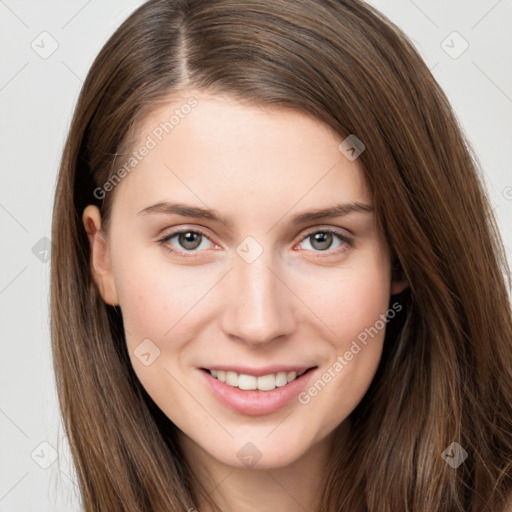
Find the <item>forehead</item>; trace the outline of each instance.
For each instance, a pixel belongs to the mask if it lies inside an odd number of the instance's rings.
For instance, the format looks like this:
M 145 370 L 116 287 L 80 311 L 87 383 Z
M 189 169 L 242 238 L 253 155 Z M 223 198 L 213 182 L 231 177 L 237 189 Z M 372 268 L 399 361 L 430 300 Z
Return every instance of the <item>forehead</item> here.
M 372 202 L 360 163 L 349 159 L 338 149 L 343 138 L 324 123 L 299 110 L 243 104 L 231 98 L 196 92 L 188 94 L 183 93 L 158 106 L 138 124 L 136 135 L 125 158 L 137 160 L 117 187 L 116 196 L 133 210 L 138 211 L 153 202 L 168 200 L 188 201 L 201 206 L 207 204 L 217 210 L 235 214 L 240 208 L 264 215 L 270 209 L 274 218 L 277 210 L 288 211 L 298 203 L 305 208 L 348 201 Z

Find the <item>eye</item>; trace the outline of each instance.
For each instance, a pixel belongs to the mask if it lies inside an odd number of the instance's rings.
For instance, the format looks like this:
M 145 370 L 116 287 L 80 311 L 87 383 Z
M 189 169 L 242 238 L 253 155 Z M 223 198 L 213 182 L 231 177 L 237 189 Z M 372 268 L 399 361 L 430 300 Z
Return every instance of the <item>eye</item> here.
M 187 256 L 188 253 L 200 252 L 199 249 L 208 249 L 208 244 L 214 245 L 209 239 L 206 234 L 201 231 L 189 229 L 181 229 L 167 234 L 162 238 L 157 241 L 166 249 L 166 250 Z
M 195 253 L 201 252 L 206 249 L 218 246 L 211 241 L 205 233 L 200 230 L 194 229 L 180 229 L 165 235 L 157 242 L 168 251 L 186 257 L 197 257 Z M 320 253 L 326 253 L 325 256 L 342 253 L 348 248 L 353 246 L 353 240 L 344 234 L 335 230 L 329 229 L 317 229 L 308 234 L 302 239 L 301 244 L 307 243 L 310 246 L 300 249 Z
M 305 247 L 306 250 L 311 250 L 315 252 L 325 252 L 329 255 L 336 254 L 343 252 L 349 247 L 353 247 L 353 240 L 349 237 L 337 231 L 330 229 L 324 229 L 320 230 L 316 230 L 311 232 L 303 239 L 301 243 L 307 242 L 310 245 Z

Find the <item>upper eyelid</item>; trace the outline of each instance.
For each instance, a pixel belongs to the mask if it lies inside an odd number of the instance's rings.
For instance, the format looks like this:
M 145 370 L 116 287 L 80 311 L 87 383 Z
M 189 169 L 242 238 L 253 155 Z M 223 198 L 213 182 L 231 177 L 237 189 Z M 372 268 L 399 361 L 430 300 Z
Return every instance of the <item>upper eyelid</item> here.
M 345 228 L 337 227 L 320 227 L 313 226 L 313 227 L 304 229 L 303 232 L 305 231 L 306 232 L 304 236 L 307 236 L 313 233 L 320 232 L 332 232 L 341 236 L 344 236 L 348 238 L 349 236 L 353 236 L 353 233 L 349 230 Z M 346 235 L 340 232 L 342 230 L 347 232 L 348 233 L 350 234 Z
M 180 234 L 190 232 L 198 233 L 207 238 L 213 243 L 215 243 L 206 232 L 201 228 L 178 228 L 176 229 L 168 232 L 164 232 L 164 234 L 158 237 L 159 241 L 168 239 Z

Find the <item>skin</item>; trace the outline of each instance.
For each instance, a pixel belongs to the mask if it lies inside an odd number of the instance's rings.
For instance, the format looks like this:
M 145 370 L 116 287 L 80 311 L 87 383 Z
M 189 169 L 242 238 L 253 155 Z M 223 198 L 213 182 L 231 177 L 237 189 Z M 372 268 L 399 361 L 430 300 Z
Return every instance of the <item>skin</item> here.
M 183 451 L 202 481 L 209 479 L 212 496 L 224 511 L 313 510 L 335 429 L 343 436 L 348 424 L 345 420 L 367 391 L 381 358 L 384 328 L 306 405 L 295 400 L 271 414 L 250 416 L 234 412 L 218 401 L 204 384 L 199 368 L 231 363 L 257 367 L 273 364 L 314 363 L 319 378 L 366 328 L 372 326 L 389 308 L 390 295 L 402 291 L 407 283 L 391 281 L 390 251 L 376 225 L 374 212 L 360 212 L 293 225 L 289 220 L 296 214 L 354 201 L 372 206 L 372 197 L 358 160 L 351 161 L 337 148 L 344 139 L 318 120 L 296 110 L 248 106 L 228 97 L 212 96 L 200 91 L 187 91 L 154 111 L 138 129 L 137 149 L 156 126 L 193 95 L 199 103 L 115 188 L 112 215 L 107 229 L 102 228 L 98 208 L 89 205 L 82 216 L 91 243 L 93 275 L 105 302 L 121 306 L 131 361 L 141 383 L 163 412 L 180 428 Z M 232 224 L 163 213 L 138 214 L 142 209 L 164 200 L 213 209 Z M 197 236 L 196 249 L 181 245 L 178 235 L 161 244 L 158 240 L 176 229 L 202 230 L 207 237 Z M 249 264 L 235 250 L 248 235 L 255 239 L 264 252 Z M 161 354 L 147 367 L 133 353 L 146 338 L 159 348 Z M 257 447 L 262 456 L 255 467 L 247 467 L 236 454 L 248 441 Z M 318 243 L 312 235 L 328 228 L 352 238 L 352 246 L 334 236 Z M 195 254 L 196 258 L 167 251 L 165 246 Z M 198 503 L 201 512 L 209 510 L 205 503 Z

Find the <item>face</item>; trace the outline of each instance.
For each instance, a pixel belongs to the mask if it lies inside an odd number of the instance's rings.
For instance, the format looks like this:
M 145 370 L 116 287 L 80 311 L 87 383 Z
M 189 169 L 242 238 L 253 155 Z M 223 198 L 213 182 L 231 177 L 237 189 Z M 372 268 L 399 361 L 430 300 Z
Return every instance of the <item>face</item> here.
M 149 395 L 190 442 L 216 460 L 234 467 L 244 467 L 253 459 L 263 469 L 291 464 L 332 433 L 358 404 L 371 383 L 381 355 L 390 294 L 399 291 L 399 284 L 391 281 L 389 251 L 376 225 L 371 196 L 358 160 L 351 161 L 338 147 L 344 139 L 317 120 L 294 110 L 249 107 L 229 98 L 195 92 L 191 108 L 183 108 L 192 93 L 177 97 L 153 113 L 140 128 L 135 150 L 151 147 L 116 186 L 111 218 L 104 240 L 97 230 L 100 224 L 97 208 L 90 206 L 83 215 L 92 246 L 95 275 L 105 302 L 120 305 L 125 325 L 127 345 L 134 370 Z M 175 114 L 172 130 L 157 130 Z

